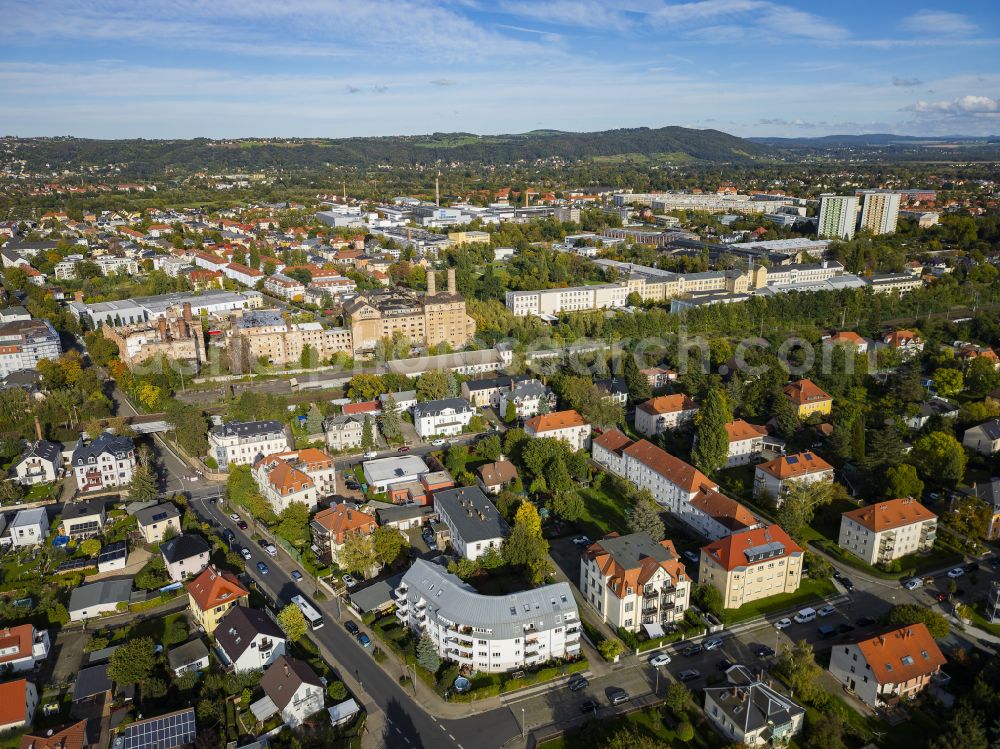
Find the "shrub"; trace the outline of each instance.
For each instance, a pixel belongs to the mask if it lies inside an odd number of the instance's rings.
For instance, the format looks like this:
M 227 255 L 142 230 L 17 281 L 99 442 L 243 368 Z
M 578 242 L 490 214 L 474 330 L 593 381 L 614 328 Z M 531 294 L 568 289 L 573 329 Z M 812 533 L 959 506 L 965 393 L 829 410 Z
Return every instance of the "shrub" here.
M 624 648 L 621 641 L 608 639 L 603 641 L 599 644 L 598 649 L 601 655 L 606 661 L 611 662 L 615 660 L 623 652 Z
M 399 677 L 398 681 L 401 686 L 405 688 L 409 687 L 412 683 L 412 678 L 405 674 Z
M 639 641 L 637 635 L 633 632 L 622 627 L 619 627 L 617 631 L 618 635 L 628 648 L 633 650 L 637 650 L 639 646 Z
M 342 702 L 347 696 L 348 691 L 345 685 L 342 681 L 333 681 L 328 685 L 327 690 L 328 695 L 334 702 Z
M 218 470 L 218 463 L 215 458 L 211 457 L 207 457 L 204 462 L 207 468 L 214 470 Z
M 679 740 L 685 742 L 690 742 L 694 737 L 694 729 L 691 723 L 687 721 L 680 722 L 676 729 L 676 735 Z
M 372 655 L 376 662 L 380 663 L 384 662 L 387 658 L 386 654 L 380 647 L 376 646 L 372 650 Z

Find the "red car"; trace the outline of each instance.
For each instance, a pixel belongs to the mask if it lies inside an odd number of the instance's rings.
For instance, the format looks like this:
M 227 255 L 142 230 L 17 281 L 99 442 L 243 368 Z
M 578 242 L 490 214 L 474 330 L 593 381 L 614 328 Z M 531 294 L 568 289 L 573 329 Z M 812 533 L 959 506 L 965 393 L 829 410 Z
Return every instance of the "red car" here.
M 246 522 L 241 519 L 237 523 L 238 527 L 242 530 L 247 530 L 248 526 Z
M 406 446 L 405 446 L 398 448 L 397 452 L 402 453 L 403 453 L 407 452 L 411 450 L 411 448 Z
M 935 600 L 939 602 L 945 602 L 948 598 L 948 594 L 943 592 L 939 592 L 933 596 Z

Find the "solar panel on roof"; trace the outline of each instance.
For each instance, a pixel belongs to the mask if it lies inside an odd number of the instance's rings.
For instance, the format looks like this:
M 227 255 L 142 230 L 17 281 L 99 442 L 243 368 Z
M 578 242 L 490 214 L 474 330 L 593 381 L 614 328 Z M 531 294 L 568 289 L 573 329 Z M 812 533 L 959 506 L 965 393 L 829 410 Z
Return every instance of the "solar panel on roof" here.
M 114 741 L 114 749 L 171 749 L 193 743 L 196 738 L 195 714 L 193 710 L 187 710 L 183 712 L 164 716 L 128 726 Z
M 807 453 L 805 454 L 804 455 L 804 459 L 807 461 L 812 461 L 812 455 L 808 453 Z
M 790 456 L 787 458 L 787 462 L 790 466 L 791 465 L 797 464 L 798 460 L 798 456 Z
M 167 512 L 160 512 L 152 516 L 152 521 L 157 522 L 163 520 L 167 518 Z

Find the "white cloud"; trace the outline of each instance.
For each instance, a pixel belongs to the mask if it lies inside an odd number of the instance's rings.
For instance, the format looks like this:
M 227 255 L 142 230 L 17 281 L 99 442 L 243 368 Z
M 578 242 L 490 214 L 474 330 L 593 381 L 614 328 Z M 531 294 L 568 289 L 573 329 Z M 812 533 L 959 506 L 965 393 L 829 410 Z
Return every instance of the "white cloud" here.
M 607 3 L 596 0 L 549 0 L 545 3 L 534 0 L 505 0 L 497 7 L 500 12 L 556 25 L 587 28 L 625 30 L 631 26 L 631 20 L 626 13 L 608 7 Z
M 956 99 L 931 102 L 921 100 L 903 109 L 922 114 L 945 115 L 978 115 L 983 114 L 990 115 L 1000 113 L 1000 101 L 991 97 L 979 95 L 967 95 Z
M 945 11 L 924 9 L 904 19 L 899 25 L 902 30 L 921 35 L 950 36 L 962 36 L 974 33 L 979 29 L 964 15 Z

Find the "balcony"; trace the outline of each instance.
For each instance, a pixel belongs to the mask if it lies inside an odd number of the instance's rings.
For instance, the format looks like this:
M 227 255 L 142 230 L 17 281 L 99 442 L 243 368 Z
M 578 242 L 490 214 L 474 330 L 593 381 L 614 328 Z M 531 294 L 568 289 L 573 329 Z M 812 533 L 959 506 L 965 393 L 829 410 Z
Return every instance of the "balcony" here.
M 644 603 L 642 610 L 643 613 L 655 613 L 659 608 L 659 603 L 654 599 Z
M 651 598 L 655 598 L 659 596 L 660 592 L 656 589 L 651 587 L 643 590 L 643 597 L 647 599 Z

